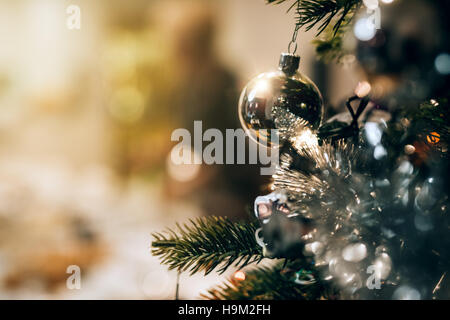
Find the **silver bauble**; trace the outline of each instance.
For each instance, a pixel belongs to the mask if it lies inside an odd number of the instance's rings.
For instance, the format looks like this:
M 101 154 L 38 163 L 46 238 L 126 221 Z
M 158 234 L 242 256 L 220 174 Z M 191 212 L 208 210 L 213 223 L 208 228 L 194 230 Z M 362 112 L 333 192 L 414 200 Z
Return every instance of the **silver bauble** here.
M 291 54 L 283 53 L 281 56 L 278 71 L 263 73 L 252 79 L 242 91 L 239 103 L 239 115 L 241 124 L 248 135 L 254 140 L 264 145 L 274 146 L 296 136 L 302 129 L 307 128 L 315 130 L 320 126 L 323 113 L 323 102 L 321 94 L 315 84 L 307 77 L 297 71 L 299 65 L 300 57 Z M 276 139 L 270 129 L 276 129 L 277 138 Z

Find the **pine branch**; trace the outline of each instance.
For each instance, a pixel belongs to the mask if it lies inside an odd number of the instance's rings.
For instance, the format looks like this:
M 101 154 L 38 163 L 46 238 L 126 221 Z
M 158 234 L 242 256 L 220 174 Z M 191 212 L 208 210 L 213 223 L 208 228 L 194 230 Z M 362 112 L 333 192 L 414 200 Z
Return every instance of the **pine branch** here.
M 301 285 L 294 282 L 293 272 L 287 272 L 281 262 L 274 267 L 263 267 L 253 270 L 247 271 L 245 280 L 238 282 L 231 279 L 225 283 L 213 289 L 209 290 L 207 294 L 203 294 L 202 298 L 214 300 L 311 300 L 325 298 L 332 296 L 330 288 L 324 285 L 320 281 L 311 285 Z
M 337 34 L 340 28 L 350 22 L 353 18 L 354 14 L 361 4 L 363 0 L 295 0 L 288 10 L 289 11 L 296 7 L 296 23 L 300 28 L 304 27 L 306 31 L 310 30 L 316 26 L 318 26 L 318 31 L 317 36 L 320 34 L 331 24 L 335 35 Z M 265 0 L 270 4 L 280 4 L 289 0 Z
M 190 224 L 186 224 L 182 226 L 177 224 L 177 230 L 167 229 L 165 233 L 156 233 L 152 234 L 154 240 L 152 243 L 152 254 L 161 258 L 161 263 L 169 266 L 169 269 L 176 269 L 180 271 L 185 271 L 189 270 L 191 274 L 204 270 L 206 275 L 218 267 L 218 273 L 222 273 L 233 264 L 242 267 L 251 263 L 261 261 L 263 257 L 261 248 L 256 242 L 254 234 L 258 225 L 257 221 L 246 223 L 235 222 L 223 217 L 207 217 L 194 220 L 190 220 Z
M 334 30 L 333 26 L 328 26 L 324 31 L 321 36 L 311 41 L 314 46 L 318 58 L 325 63 L 336 61 L 337 63 L 341 63 L 343 58 L 348 52 L 345 51 L 343 47 L 343 39 L 345 34 L 349 28 L 349 23 L 346 19 L 338 30 Z
M 431 147 L 435 150 L 440 152 L 442 157 L 449 158 L 448 146 L 450 145 L 450 118 L 449 97 L 445 98 L 438 98 L 423 102 L 416 108 L 409 108 L 404 110 L 401 115 L 410 120 L 410 126 L 409 130 L 412 132 L 418 132 L 424 143 Z

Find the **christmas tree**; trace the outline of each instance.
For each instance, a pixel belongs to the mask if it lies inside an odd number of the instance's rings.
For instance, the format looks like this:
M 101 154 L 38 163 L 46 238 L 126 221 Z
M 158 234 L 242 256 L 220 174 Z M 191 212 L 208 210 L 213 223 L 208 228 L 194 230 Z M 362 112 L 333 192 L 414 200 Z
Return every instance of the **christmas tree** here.
M 268 0 L 268 4 L 291 3 L 290 10 L 295 10 L 297 19 L 288 54 L 281 55 L 279 71 L 263 74 L 251 81 L 243 91 L 239 104 L 239 113 L 242 125 L 252 139 L 264 142 L 279 152 L 280 160 L 272 176 L 270 193 L 256 198 L 251 221 L 236 222 L 224 217 L 205 217 L 153 235 L 152 253 L 171 269 L 193 273 L 223 272 L 231 266 L 243 267 L 252 264 L 258 265 L 263 259 L 273 259 L 274 263 L 250 270 L 209 291 L 205 298 L 219 299 L 450 299 L 450 289 L 447 272 L 450 268 L 448 153 L 450 122 L 448 99 L 450 60 L 447 35 L 449 27 L 445 14 L 450 7 L 447 1 L 424 1 L 332 0 Z M 371 81 L 361 82 L 346 102 L 347 112 L 323 120 L 324 108 L 320 92 L 311 80 L 297 71 L 300 59 L 296 54 L 296 38 L 299 30 L 318 30 L 314 43 L 318 57 L 327 63 L 334 61 L 342 63 L 355 55 Z M 414 20 L 410 12 L 433 15 L 433 43 L 429 45 L 425 31 L 420 37 L 401 34 L 396 28 L 405 19 Z M 389 91 L 377 94 L 381 79 L 396 81 Z M 353 31 L 358 40 L 357 44 L 348 45 L 347 35 Z M 263 135 L 260 130 L 276 130 L 276 135 Z M 386 13 L 385 26 L 378 18 Z

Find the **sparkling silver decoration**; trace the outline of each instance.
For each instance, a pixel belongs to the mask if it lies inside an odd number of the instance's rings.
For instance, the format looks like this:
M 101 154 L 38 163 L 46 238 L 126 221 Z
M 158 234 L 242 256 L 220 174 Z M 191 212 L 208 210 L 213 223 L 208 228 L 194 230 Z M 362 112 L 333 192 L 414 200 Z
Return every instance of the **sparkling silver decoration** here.
M 307 77 L 297 71 L 299 64 L 300 58 L 292 54 L 285 53 L 281 55 L 278 71 L 263 73 L 251 80 L 243 90 L 239 102 L 239 115 L 241 124 L 251 138 L 258 142 L 273 146 L 273 139 L 270 129 L 277 129 L 280 142 L 288 140 L 305 128 L 317 129 L 321 123 L 323 112 L 323 103 L 321 95 L 315 84 Z
M 287 257 L 291 254 L 295 255 L 303 250 L 303 237 L 309 233 L 311 228 L 308 220 L 303 217 L 297 212 L 292 210 L 293 204 L 288 198 L 287 193 L 283 190 L 279 190 L 264 196 L 258 196 L 255 201 L 254 207 L 255 215 L 261 223 L 261 227 L 255 234 L 256 241 L 263 249 L 264 255 L 268 257 Z M 277 242 L 266 242 L 265 239 L 272 239 L 277 238 Z M 282 237 L 279 236 L 282 232 Z
M 330 281 L 340 288 L 342 298 L 374 299 L 431 299 L 438 295 L 449 298 L 449 288 L 445 286 L 445 274 L 449 270 L 450 246 L 448 209 L 449 195 L 446 186 L 446 160 L 429 156 L 427 166 L 419 168 L 410 141 L 415 135 L 407 136 L 408 127 L 403 128 L 404 134 L 389 133 L 392 128 L 384 121 L 364 123 L 356 139 L 329 141 L 319 144 L 312 130 L 305 139 L 305 132 L 298 133 L 291 141 L 302 140 L 302 143 L 292 143 L 290 148 L 281 155 L 280 162 L 273 177 L 273 193 L 268 196 L 273 198 L 281 189 L 288 211 L 283 215 L 307 220 L 309 224 L 297 238 L 287 233 L 286 224 L 270 218 L 271 228 L 278 230 L 278 240 L 269 233 L 262 234 L 266 245 L 274 248 L 283 243 L 284 252 L 294 244 L 302 250 L 302 259 L 306 259 L 321 271 L 321 281 Z M 260 219 L 263 215 L 256 201 L 254 206 Z M 394 146 L 386 137 L 388 133 L 396 138 Z M 385 154 L 381 158 L 375 148 L 383 148 Z M 266 201 L 270 198 L 257 197 Z
M 345 247 L 342 252 L 342 256 L 345 261 L 354 262 L 358 262 L 366 258 L 367 254 L 367 248 L 365 244 L 361 243 L 354 243 L 356 244 L 351 244 Z

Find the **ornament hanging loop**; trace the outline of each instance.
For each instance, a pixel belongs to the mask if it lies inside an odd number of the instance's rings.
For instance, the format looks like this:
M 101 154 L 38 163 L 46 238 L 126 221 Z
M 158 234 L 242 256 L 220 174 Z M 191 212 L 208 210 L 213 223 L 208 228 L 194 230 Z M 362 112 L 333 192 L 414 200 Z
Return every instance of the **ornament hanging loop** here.
M 300 26 L 296 25 L 291 41 L 289 42 L 288 49 L 288 53 L 291 54 L 295 54 L 297 50 L 298 46 L 297 41 L 297 37 L 299 29 L 299 27 Z M 293 50 L 293 51 L 290 50 L 294 49 Z
M 300 24 L 296 24 L 291 40 L 288 45 L 288 53 L 291 54 L 295 54 L 297 50 L 298 46 L 297 41 L 298 32 L 300 28 Z M 300 1 L 298 1 L 297 6 L 297 11 L 299 14 L 300 10 Z M 293 51 L 290 50 L 293 49 Z

